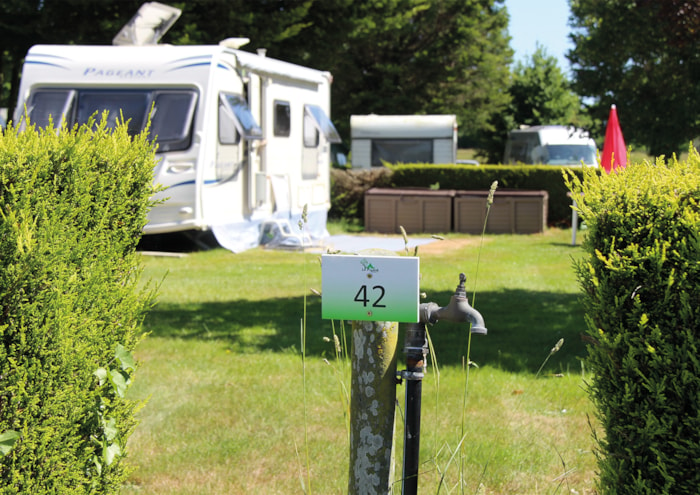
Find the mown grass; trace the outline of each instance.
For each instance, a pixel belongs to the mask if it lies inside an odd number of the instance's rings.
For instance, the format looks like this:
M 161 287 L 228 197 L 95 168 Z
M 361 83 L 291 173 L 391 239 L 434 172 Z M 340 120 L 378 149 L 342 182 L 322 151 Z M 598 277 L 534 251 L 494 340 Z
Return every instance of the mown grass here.
M 336 360 L 333 344 L 323 340 L 333 334 L 332 322 L 320 319 L 321 301 L 308 290 L 322 288 L 318 254 L 257 250 L 236 254 L 221 250 L 194 253 L 184 258 L 144 257 L 146 277 L 163 281 L 158 304 L 144 323 L 150 334 L 136 350 L 140 365 L 130 396 L 149 401 L 140 414 L 141 423 L 129 442 L 130 461 L 135 470 L 122 493 L 175 494 L 240 494 L 346 493 L 348 470 L 347 404 L 339 381 L 350 377 L 346 361 Z M 490 334 L 472 337 L 471 358 L 479 367 L 471 369 L 467 390 L 464 366 L 468 335 L 465 327 L 441 322 L 430 328 L 435 353 L 423 386 L 420 493 L 537 494 L 594 493 L 595 465 L 589 419 L 594 413 L 585 393 L 585 349 L 580 338 L 585 323 L 570 259 L 581 255 L 580 248 L 570 246 L 570 230 L 550 230 L 544 234 L 525 236 L 487 236 L 483 241 L 477 236 L 447 234 L 446 239 L 421 247 L 421 287 L 429 300 L 445 306 L 457 283 L 460 271 L 467 274 L 468 294 L 485 319 Z M 303 383 L 300 348 L 301 319 L 306 307 L 306 379 Z M 396 473 L 400 473 L 402 426 L 399 413 L 397 433 Z M 538 377 L 536 373 L 560 337 L 565 341 L 561 350 L 552 356 Z M 404 389 L 398 386 L 397 401 L 402 409 Z M 303 405 L 304 385 L 306 389 L 306 424 Z

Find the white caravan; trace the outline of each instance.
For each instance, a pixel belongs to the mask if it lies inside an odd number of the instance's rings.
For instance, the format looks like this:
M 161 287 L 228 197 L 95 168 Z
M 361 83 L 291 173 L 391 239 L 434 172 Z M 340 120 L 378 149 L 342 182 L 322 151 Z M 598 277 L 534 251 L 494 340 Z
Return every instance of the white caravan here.
M 579 166 L 583 163 L 588 166 L 597 167 L 597 150 L 594 140 L 589 136 L 588 132 L 577 128 L 559 125 L 545 125 L 541 126 L 525 126 L 509 133 L 504 155 L 504 163 L 509 164 L 521 163 L 526 164 L 538 164 L 568 166 Z
M 373 115 L 353 115 L 350 120 L 351 132 L 351 162 L 353 168 L 366 168 L 382 166 L 383 162 L 394 163 L 421 163 L 452 164 L 456 163 L 457 143 L 457 120 L 455 115 Z
M 255 54 L 238 49 L 247 39 L 230 39 L 213 46 L 177 46 L 152 44 L 137 46 L 76 46 L 36 45 L 29 50 L 24 63 L 15 122 L 21 122 L 26 112 L 31 123 L 41 127 L 64 120 L 70 125 L 85 123 L 90 116 L 108 109 L 111 126 L 121 114 L 132 132 L 139 132 L 151 117 L 151 134 L 158 146 L 153 182 L 166 187 L 155 199 L 166 200 L 150 211 L 144 234 L 154 234 L 187 231 L 212 231 L 220 245 L 237 252 L 264 243 L 273 236 L 295 245 L 327 236 L 326 219 L 330 203 L 330 143 L 341 141 L 329 118 L 331 74 L 266 57 L 262 50 Z M 297 226 L 306 207 L 307 221 L 303 233 Z

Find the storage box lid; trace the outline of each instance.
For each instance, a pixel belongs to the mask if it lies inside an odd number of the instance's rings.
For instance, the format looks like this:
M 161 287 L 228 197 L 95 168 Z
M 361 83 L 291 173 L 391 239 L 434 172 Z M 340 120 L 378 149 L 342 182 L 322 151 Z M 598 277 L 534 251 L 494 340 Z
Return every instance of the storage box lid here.
M 375 196 L 409 196 L 432 197 L 454 197 L 457 191 L 452 189 L 439 190 L 435 190 L 424 188 L 416 188 L 371 188 L 365 192 L 366 195 Z
M 537 197 L 548 198 L 548 192 L 545 190 L 535 190 L 497 189 L 495 192 L 495 197 L 503 197 L 507 196 L 514 197 Z M 487 190 L 459 190 L 455 191 L 455 197 L 466 197 L 470 196 L 475 197 L 488 197 L 489 191 Z

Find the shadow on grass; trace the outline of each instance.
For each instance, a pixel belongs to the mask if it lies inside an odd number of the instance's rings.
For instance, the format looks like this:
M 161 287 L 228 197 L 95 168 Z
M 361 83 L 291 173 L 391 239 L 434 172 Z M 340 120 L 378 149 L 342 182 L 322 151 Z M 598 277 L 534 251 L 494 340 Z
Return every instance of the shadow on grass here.
M 516 289 L 477 294 L 477 308 L 483 315 L 489 332 L 487 336 L 477 335 L 472 336 L 471 360 L 482 366 L 494 366 L 510 371 L 535 373 L 559 339 L 564 337 L 565 343 L 561 350 L 550 359 L 544 372 L 551 373 L 563 371 L 577 372 L 580 368 L 579 359 L 587 353 L 579 335 L 585 331 L 584 314 L 577 295 L 548 292 L 536 292 Z M 149 313 L 144 327 L 155 337 L 200 340 L 214 340 L 222 342 L 235 352 L 277 352 L 300 348 L 300 331 L 304 305 L 303 297 L 260 301 L 237 300 L 220 302 L 173 305 L 160 303 Z M 442 321 L 429 328 L 439 364 L 461 365 L 467 349 L 467 326 Z M 334 356 L 332 345 L 322 338 L 332 336 L 331 321 L 321 319 L 321 299 L 311 295 L 307 300 L 306 346 L 308 355 Z M 443 307 L 448 303 L 452 292 L 436 293 L 432 301 Z M 403 329 L 399 337 L 399 362 L 403 361 Z M 350 323 L 345 328 L 350 346 Z M 340 334 L 340 321 L 335 321 L 336 332 Z
M 559 339 L 564 338 L 564 346 L 549 359 L 542 373 L 579 372 L 582 359 L 586 354 L 585 344 L 581 341 L 581 334 L 585 332 L 584 312 L 578 295 L 513 289 L 477 294 L 475 306 L 483 316 L 488 330 L 488 335 L 472 335 L 471 360 L 480 366 L 494 366 L 508 371 L 536 373 L 539 368 Z M 460 364 L 467 351 L 467 334 L 466 327 L 447 322 L 439 322 L 430 329 L 439 364 Z M 443 306 L 449 301 L 450 293 L 443 293 L 434 301 Z

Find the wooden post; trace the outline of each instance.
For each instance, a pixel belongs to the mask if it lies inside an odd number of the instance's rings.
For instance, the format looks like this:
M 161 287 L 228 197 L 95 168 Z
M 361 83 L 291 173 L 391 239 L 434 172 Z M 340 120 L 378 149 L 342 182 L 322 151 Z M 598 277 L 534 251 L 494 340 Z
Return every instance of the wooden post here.
M 393 482 L 393 445 L 396 393 L 396 351 L 398 336 L 398 322 L 352 321 L 352 344 L 351 359 L 352 367 L 350 421 L 350 462 L 348 491 L 349 495 L 385 495 L 391 493 Z

